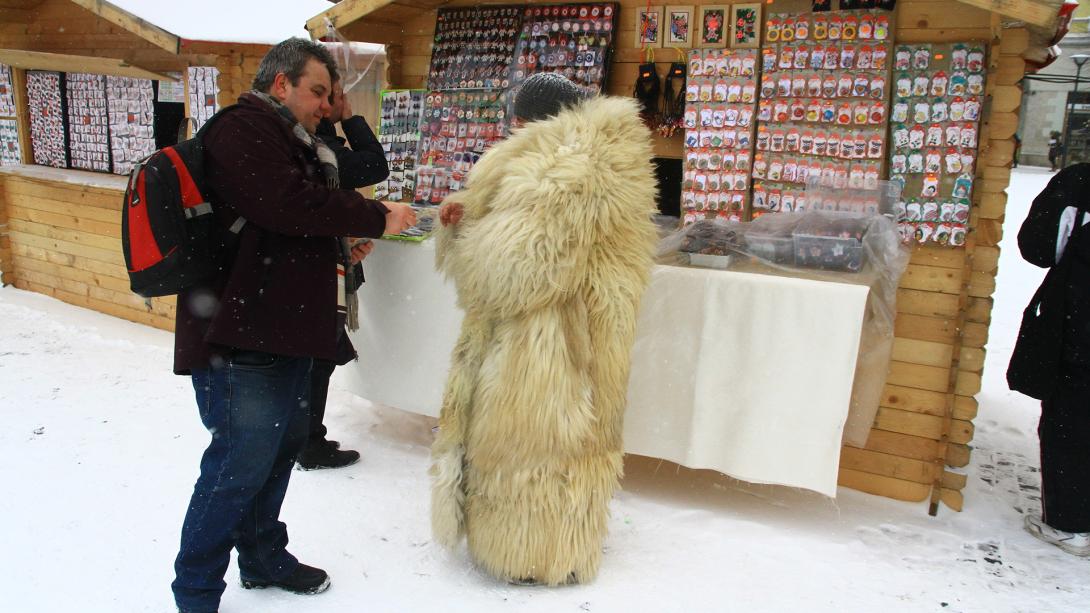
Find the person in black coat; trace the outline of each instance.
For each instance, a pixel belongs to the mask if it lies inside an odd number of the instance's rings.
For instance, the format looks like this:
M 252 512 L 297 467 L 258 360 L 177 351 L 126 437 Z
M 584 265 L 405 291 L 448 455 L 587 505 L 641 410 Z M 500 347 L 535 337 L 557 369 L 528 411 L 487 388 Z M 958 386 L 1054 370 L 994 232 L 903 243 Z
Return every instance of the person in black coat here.
M 1011 388 L 1043 401 L 1038 430 L 1041 452 L 1042 516 L 1026 515 L 1025 528 L 1034 536 L 1078 556 L 1090 556 L 1090 226 L 1083 227 L 1090 221 L 1090 163 L 1063 168 L 1034 201 L 1028 216 L 1018 234 L 1018 245 L 1024 260 L 1050 271 L 1027 310 L 1007 375 Z
M 313 361 L 350 359 L 356 354 L 342 328 L 351 304 L 341 279 L 362 254 L 344 249 L 341 235 L 374 237 L 401 232 L 415 223 L 415 213 L 406 204 L 374 202 L 351 190 L 339 189 L 335 155 L 313 135 L 328 106 L 328 97 L 338 71 L 331 55 L 318 43 L 295 37 L 272 47 L 260 63 L 251 91 L 243 94 L 203 135 L 205 183 L 216 219 L 225 229 L 241 217 L 246 220 L 215 276 L 178 294 L 174 372 L 191 376 L 198 414 L 209 435 L 182 528 L 172 588 L 179 612 L 204 613 L 218 611 L 233 548 L 238 552 L 239 577 L 244 589 L 274 587 L 301 594 L 316 594 L 330 587 L 326 571 L 302 563 L 288 551 L 287 527 L 279 518 L 295 461 L 304 445 L 308 426 L 307 395 Z
M 345 95 L 342 82 L 336 81 L 330 96 L 330 111 L 317 127 L 316 133 L 336 155 L 341 189 L 355 189 L 375 184 L 386 179 L 389 171 L 383 148 L 364 118 L 353 114 L 350 103 Z M 345 467 L 361 459 L 357 451 L 339 449 L 339 442 L 326 439 L 328 430 L 323 424 L 326 407 L 330 377 L 337 366 L 345 364 L 347 360 L 332 361 L 315 359 L 311 373 L 310 414 L 309 434 L 306 445 L 298 459 L 299 468 L 306 470 Z M 364 257 L 372 250 L 373 244 L 368 241 L 358 245 Z M 362 264 L 355 264 L 356 272 L 352 277 L 359 282 L 363 281 Z M 338 135 L 335 126 L 339 122 L 346 138 Z

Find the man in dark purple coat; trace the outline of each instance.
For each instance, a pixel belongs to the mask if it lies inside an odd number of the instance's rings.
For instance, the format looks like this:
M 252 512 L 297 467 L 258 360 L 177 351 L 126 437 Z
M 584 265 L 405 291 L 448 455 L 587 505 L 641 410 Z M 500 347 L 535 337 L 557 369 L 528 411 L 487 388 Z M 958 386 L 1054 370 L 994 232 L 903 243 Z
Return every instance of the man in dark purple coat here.
M 217 612 L 232 547 L 236 549 L 243 588 L 276 587 L 302 594 L 320 593 L 329 586 L 326 572 L 303 564 L 287 551 L 287 527 L 278 519 L 293 464 L 307 436 L 309 379 L 313 359 L 338 361 L 355 353 L 343 330 L 346 311 L 345 273 L 362 253 L 345 253 L 337 236 L 380 237 L 384 232 L 398 233 L 416 222 L 410 207 L 368 200 L 354 191 L 338 189 L 336 158 L 313 134 L 328 108 L 331 85 L 337 74 L 334 60 L 320 44 L 291 38 L 273 47 L 261 62 L 251 92 L 241 95 L 238 105 L 220 117 L 204 136 L 207 176 L 216 215 L 224 228 L 242 223 L 232 254 L 226 258 L 219 274 L 202 287 L 187 290 L 178 296 L 174 372 L 192 376 L 200 418 L 213 437 L 201 460 L 200 472 L 184 522 L 172 586 L 179 611 L 198 613 Z

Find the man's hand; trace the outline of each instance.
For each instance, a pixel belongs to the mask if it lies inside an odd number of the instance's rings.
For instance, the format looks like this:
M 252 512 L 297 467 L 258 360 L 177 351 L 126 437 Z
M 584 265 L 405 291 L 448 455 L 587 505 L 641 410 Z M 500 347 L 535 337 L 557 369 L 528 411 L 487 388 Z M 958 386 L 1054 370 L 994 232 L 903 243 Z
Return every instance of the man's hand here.
M 440 223 L 445 226 L 454 225 L 460 222 L 464 213 L 464 208 L 462 204 L 454 202 L 448 202 L 441 205 L 439 212 Z
M 357 241 L 354 239 L 349 239 L 352 243 L 351 252 L 351 263 L 354 265 L 364 260 L 372 251 L 374 247 L 373 241 L 366 239 Z
M 350 101 L 347 94 L 342 91 L 340 95 L 343 101 L 343 105 L 342 120 L 352 117 L 353 113 Z
M 389 235 L 398 234 L 411 227 L 416 224 L 416 215 L 412 208 L 408 205 L 401 203 L 395 203 L 389 202 L 384 204 L 390 210 L 386 215 L 386 225 L 384 233 Z

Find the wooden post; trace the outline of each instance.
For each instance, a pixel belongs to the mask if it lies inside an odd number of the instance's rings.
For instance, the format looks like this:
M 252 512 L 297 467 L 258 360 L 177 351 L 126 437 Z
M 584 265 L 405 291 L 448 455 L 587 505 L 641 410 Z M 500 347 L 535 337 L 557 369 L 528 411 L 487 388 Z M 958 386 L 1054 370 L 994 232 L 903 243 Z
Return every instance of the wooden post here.
M 951 441 L 951 433 L 961 371 L 962 352 L 965 344 L 965 332 L 968 321 L 968 305 L 974 274 L 974 260 L 978 243 L 978 229 L 975 223 L 968 234 L 965 247 L 966 255 L 962 269 L 956 323 L 956 335 L 951 356 L 941 436 L 934 461 L 935 467 L 928 515 L 937 516 L 939 503 L 943 498 L 944 483 L 953 481 L 954 475 L 946 473 L 947 457 Z M 973 196 L 975 211 L 971 218 L 979 224 L 981 219 L 979 212 L 982 199 L 979 187 L 986 175 L 988 166 L 985 154 L 991 143 L 991 116 L 996 109 L 994 97 L 997 73 L 1000 63 L 1002 26 L 999 14 L 993 13 L 991 17 L 991 39 L 989 49 L 988 79 L 985 106 L 987 119 L 983 122 L 979 140 L 981 144 L 975 173 L 976 178 Z
M 29 107 L 27 98 L 26 79 L 26 70 L 12 68 L 12 85 L 16 110 L 17 125 L 22 163 L 27 164 L 33 163 L 33 153 L 30 135 Z

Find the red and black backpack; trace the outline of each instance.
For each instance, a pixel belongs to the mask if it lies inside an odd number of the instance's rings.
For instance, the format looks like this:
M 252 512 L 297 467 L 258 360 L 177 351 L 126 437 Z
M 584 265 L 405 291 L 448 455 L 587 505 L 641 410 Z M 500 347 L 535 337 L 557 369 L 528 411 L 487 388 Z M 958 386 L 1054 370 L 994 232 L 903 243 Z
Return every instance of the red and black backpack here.
M 231 105 L 221 110 L 211 117 L 193 137 L 157 151 L 135 165 L 131 172 L 124 198 L 122 217 L 122 245 L 132 292 L 144 297 L 173 295 L 211 277 L 223 265 L 224 251 L 245 222 L 241 217 L 227 230 L 222 229 L 212 214 L 209 190 L 205 184 L 203 135 L 216 120 L 235 106 Z

